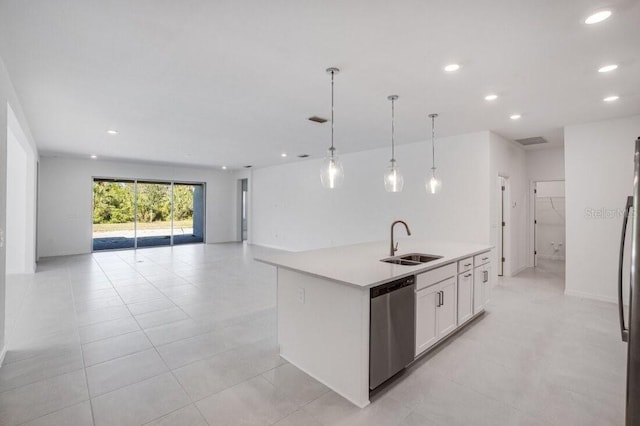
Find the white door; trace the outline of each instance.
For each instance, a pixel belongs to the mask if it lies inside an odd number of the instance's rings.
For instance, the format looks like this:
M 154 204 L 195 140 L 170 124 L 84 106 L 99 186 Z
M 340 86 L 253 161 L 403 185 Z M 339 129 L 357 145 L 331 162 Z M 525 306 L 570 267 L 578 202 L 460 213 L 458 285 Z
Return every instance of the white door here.
M 416 356 L 435 344 L 438 339 L 437 317 L 436 312 L 439 299 L 439 286 L 435 285 L 418 291 L 416 293 Z
M 484 280 L 483 267 L 481 266 L 474 268 L 473 285 L 473 313 L 476 314 L 484 309 L 484 304 L 485 298 L 484 293 L 483 278 Z
M 457 313 L 458 317 L 458 324 L 462 324 L 473 316 L 473 269 L 458 276 L 458 295 L 457 293 L 458 301 L 458 309 Z
M 490 299 L 492 290 L 491 285 L 491 264 L 486 264 L 481 266 L 482 275 L 481 280 L 482 284 L 482 288 L 483 306 L 486 306 Z
M 443 337 L 455 330 L 457 326 L 457 308 L 456 287 L 457 281 L 455 277 L 453 277 L 439 284 L 440 290 L 440 305 L 438 308 L 438 316 L 437 321 L 439 338 Z

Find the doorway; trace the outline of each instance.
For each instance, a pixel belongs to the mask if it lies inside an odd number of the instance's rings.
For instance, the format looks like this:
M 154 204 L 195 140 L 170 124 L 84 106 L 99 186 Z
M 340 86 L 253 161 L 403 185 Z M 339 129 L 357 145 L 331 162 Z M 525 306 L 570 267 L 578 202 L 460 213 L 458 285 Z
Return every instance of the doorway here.
M 240 186 L 241 195 L 240 199 L 241 203 L 240 210 L 240 227 L 241 241 L 247 241 L 248 237 L 248 180 L 247 178 L 241 179 Z
M 498 260 L 498 276 L 504 276 L 504 272 L 506 268 L 508 248 L 509 244 L 508 232 L 509 220 L 508 216 L 509 196 L 509 182 L 507 177 L 503 176 L 498 176 L 497 183 L 498 200 L 497 207 L 497 212 L 498 218 L 497 222 L 498 228 L 497 244 Z
M 565 237 L 566 231 L 565 198 L 565 181 L 539 181 L 534 183 L 533 247 L 534 267 L 564 276 L 565 264 Z
M 93 178 L 93 238 L 92 242 L 94 251 L 178 245 L 204 242 L 205 220 L 205 183 L 193 183 L 101 178 Z

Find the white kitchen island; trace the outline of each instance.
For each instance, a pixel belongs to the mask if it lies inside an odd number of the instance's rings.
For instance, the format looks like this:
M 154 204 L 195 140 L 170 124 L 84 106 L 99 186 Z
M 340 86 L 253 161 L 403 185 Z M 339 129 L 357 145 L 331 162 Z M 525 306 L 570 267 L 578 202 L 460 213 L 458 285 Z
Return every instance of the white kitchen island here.
M 423 253 L 440 256 L 437 260 L 414 266 L 397 265 L 380 261 L 389 257 L 389 242 L 367 243 L 294 253 L 259 256 L 257 260 L 277 267 L 277 330 L 281 356 L 288 361 L 358 406 L 363 407 L 369 404 L 369 343 L 370 321 L 370 289 L 399 278 L 416 275 L 415 315 L 416 319 L 416 358 L 464 324 L 484 311 L 484 306 L 489 297 L 491 284 L 490 257 L 491 246 L 485 245 L 429 241 L 409 237 L 400 240 L 396 256 L 408 253 Z M 434 301 L 436 292 L 447 296 L 449 310 L 439 309 L 440 303 Z

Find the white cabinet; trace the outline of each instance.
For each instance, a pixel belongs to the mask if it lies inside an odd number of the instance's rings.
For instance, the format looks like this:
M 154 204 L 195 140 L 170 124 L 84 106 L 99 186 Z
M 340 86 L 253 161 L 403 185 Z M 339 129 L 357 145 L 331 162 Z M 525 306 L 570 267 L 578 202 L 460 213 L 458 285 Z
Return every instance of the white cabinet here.
M 444 281 L 439 285 L 441 296 L 440 304 L 437 310 L 437 318 L 439 334 L 439 338 L 446 336 L 457 328 L 457 292 L 456 285 L 457 281 L 455 277 L 454 277 Z
M 491 266 L 490 262 L 474 268 L 473 293 L 473 313 L 476 314 L 485 309 L 485 305 L 489 299 L 491 290 Z
M 434 344 L 438 339 L 437 312 L 440 294 L 438 285 L 436 285 L 417 291 L 416 292 L 416 356 L 421 353 Z
M 416 356 L 423 352 L 434 344 L 457 328 L 457 317 L 456 276 L 445 279 L 444 281 L 416 291 Z
M 457 301 L 458 309 L 457 313 L 459 326 L 468 320 L 473 316 L 474 312 L 473 308 L 474 304 L 474 274 L 473 268 L 467 271 L 458 275 L 457 290 Z

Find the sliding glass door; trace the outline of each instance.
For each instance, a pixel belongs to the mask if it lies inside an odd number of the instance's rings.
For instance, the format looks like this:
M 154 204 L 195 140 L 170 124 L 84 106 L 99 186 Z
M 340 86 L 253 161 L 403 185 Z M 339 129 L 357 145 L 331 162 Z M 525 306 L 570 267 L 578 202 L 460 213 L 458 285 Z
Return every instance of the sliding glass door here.
M 137 201 L 136 218 L 137 230 L 136 234 L 137 242 L 137 247 L 147 247 L 171 245 L 172 229 L 172 183 L 144 182 L 137 181 Z
M 135 182 L 131 180 L 94 179 L 93 190 L 93 250 L 118 249 L 135 248 Z
M 204 184 L 191 184 L 175 183 L 173 192 L 174 198 L 173 243 L 176 245 L 181 244 L 198 243 L 204 241 Z
M 163 246 L 204 242 L 205 214 L 205 185 L 200 183 L 162 182 L 95 178 L 93 184 L 93 251 Z

